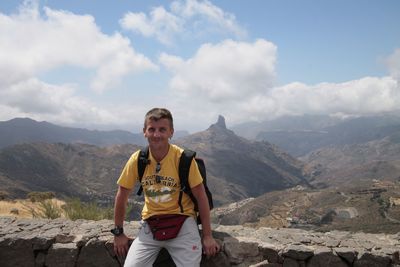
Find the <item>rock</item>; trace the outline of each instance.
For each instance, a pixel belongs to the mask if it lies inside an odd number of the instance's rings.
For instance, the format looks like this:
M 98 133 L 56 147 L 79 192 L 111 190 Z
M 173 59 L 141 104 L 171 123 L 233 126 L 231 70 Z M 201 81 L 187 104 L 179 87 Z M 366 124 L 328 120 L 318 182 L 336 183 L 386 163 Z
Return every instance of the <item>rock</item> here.
M 353 266 L 356 267 L 387 267 L 391 266 L 391 259 L 384 255 L 380 254 L 373 254 L 369 252 L 365 252 L 363 253 L 358 255 L 358 259 L 355 262 Z
M 74 267 L 78 257 L 78 251 L 77 247 L 75 243 L 64 244 L 60 243 L 56 243 L 52 245 L 53 246 L 49 249 L 45 262 L 46 266 L 53 267 Z
M 314 252 L 309 248 L 304 246 L 294 245 L 290 245 L 283 251 L 282 255 L 285 257 L 288 257 L 292 259 L 297 260 L 303 261 L 306 260 L 314 255 Z
M 12 238 L 5 238 L 0 241 L 0 251 L 1 267 L 12 267 L 16 266 L 33 267 L 35 266 L 35 256 L 32 247 L 32 242 L 29 240 L 25 240 L 18 237 Z
M 235 238 L 230 237 L 232 238 L 226 238 L 224 241 L 224 250 L 230 260 L 231 264 L 238 264 L 243 263 L 245 259 L 248 261 L 260 259 L 260 254 L 258 248 L 258 244 L 256 243 L 250 243 L 240 242 Z
M 348 264 L 337 255 L 333 253 L 331 249 L 327 248 L 320 248 L 314 251 L 314 255 L 309 261 L 307 265 L 307 267 L 317 267 L 321 266 L 328 267 L 348 267 Z
M 225 118 L 221 115 L 219 115 L 218 118 L 216 125 L 224 129 L 226 129 Z
M 357 253 L 358 254 L 354 249 L 345 247 L 341 247 L 337 248 L 334 248 L 335 253 L 346 261 L 347 263 L 352 265 L 354 261 L 357 257 Z

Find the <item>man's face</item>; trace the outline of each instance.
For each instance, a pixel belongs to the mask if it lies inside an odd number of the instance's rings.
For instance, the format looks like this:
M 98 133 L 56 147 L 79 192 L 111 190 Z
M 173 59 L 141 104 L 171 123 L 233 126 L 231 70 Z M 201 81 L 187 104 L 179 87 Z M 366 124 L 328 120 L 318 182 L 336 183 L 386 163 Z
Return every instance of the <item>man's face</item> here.
M 158 149 L 163 148 L 169 144 L 169 138 L 172 137 L 173 133 L 173 129 L 171 127 L 170 121 L 167 119 L 161 119 L 157 121 L 151 120 L 147 120 L 146 126 L 143 130 L 145 138 L 147 138 L 150 148 L 154 149 Z

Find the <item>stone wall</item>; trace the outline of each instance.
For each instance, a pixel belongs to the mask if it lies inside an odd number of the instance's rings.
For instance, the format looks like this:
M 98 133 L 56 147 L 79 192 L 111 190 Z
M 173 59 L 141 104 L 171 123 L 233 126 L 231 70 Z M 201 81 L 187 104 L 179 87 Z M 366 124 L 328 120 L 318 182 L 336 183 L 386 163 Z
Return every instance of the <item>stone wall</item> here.
M 211 266 L 220 267 L 229 266 L 314 267 L 318 266 L 329 267 L 373 267 L 400 266 L 399 254 L 400 246 L 400 233 L 393 235 L 354 233 L 334 231 L 325 233 L 321 233 L 296 229 L 275 229 L 265 228 L 255 229 L 238 226 L 219 226 L 214 229 L 214 235 L 222 245 L 222 251 L 216 256 L 210 259 L 203 259 L 202 266 Z M 122 266 L 123 260 L 115 257 L 113 251 L 112 236 L 109 231 L 113 225 L 113 221 L 77 221 L 28 219 L 0 218 L 0 266 L 4 267 L 13 266 L 22 266 L 26 267 L 35 266 L 102 266 L 113 267 Z M 137 234 L 139 227 L 139 222 L 131 222 L 125 226 L 126 232 L 133 237 Z M 168 254 L 162 254 L 157 261 L 157 266 L 175 266 L 168 259 Z

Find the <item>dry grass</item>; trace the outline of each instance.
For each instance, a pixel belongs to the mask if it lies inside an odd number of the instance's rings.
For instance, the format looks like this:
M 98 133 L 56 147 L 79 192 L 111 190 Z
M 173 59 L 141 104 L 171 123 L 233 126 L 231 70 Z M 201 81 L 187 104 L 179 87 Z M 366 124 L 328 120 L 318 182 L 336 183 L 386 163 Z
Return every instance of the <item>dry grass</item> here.
M 32 202 L 29 200 L 18 199 L 16 200 L 4 200 L 0 201 L 0 217 L 8 216 L 20 218 L 33 218 L 32 214 L 30 210 L 31 209 L 38 210 L 39 204 L 39 202 Z M 52 201 L 61 208 L 61 204 L 62 205 L 66 203 L 60 200 L 54 199 Z

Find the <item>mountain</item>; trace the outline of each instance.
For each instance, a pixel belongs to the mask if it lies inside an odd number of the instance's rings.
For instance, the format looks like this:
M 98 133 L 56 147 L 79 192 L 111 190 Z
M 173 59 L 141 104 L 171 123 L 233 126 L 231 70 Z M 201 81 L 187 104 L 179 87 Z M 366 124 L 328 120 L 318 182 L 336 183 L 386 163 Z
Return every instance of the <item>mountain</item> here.
M 300 158 L 304 162 L 308 164 L 304 171 L 309 172 L 313 180 L 313 185 L 336 186 L 341 185 L 341 186 L 367 183 L 372 180 L 400 181 L 400 130 L 386 137 L 359 144 L 341 145 L 323 147 L 308 154 Z
M 87 144 L 41 143 L 27 143 L 6 147 L 0 150 L 0 190 L 9 192 L 11 196 L 25 196 L 28 191 L 52 191 L 65 196 L 77 196 L 83 198 L 99 197 L 114 198 L 116 187 L 115 183 L 125 163 L 133 152 L 137 150 L 140 146 L 130 145 L 122 145 L 102 147 Z M 257 196 L 269 191 L 291 187 L 300 184 L 308 184 L 302 173 L 302 163 L 275 147 L 265 142 L 249 141 L 237 136 L 225 126 L 222 116 L 218 122 L 205 131 L 177 139 L 176 143 L 197 151 L 199 156 L 203 157 L 206 163 L 210 187 L 214 195 L 216 205 L 225 204 L 245 198 Z
M 265 142 L 250 141 L 236 135 L 233 131 L 226 129 L 225 120 L 221 115 L 216 123 L 211 125 L 208 129 L 177 140 L 177 143 L 183 147 L 189 148 L 196 151 L 199 156 L 205 159 L 210 187 L 218 190 L 214 195 L 217 202 L 224 203 L 236 201 L 245 198 L 259 195 L 269 191 L 278 190 L 291 187 L 299 184 L 308 185 L 307 181 L 302 172 L 303 164 L 277 147 Z
M 67 127 L 63 127 L 46 122 L 40 122 L 27 118 L 17 118 L 7 121 L 0 122 L 0 148 L 11 145 L 25 143 L 36 142 L 55 143 L 59 142 L 64 143 L 83 143 L 101 146 L 116 144 L 123 144 L 128 143 L 140 145 L 145 145 L 145 140 L 142 134 L 134 134 L 127 131 L 118 130 L 110 131 L 101 131 Z
M 335 230 L 376 233 L 388 233 L 395 234 L 399 232 L 400 216 L 400 182 L 378 181 L 370 181 L 362 186 L 358 185 L 349 185 L 341 187 L 333 187 L 316 190 L 304 188 L 299 186 L 294 188 L 266 193 L 256 198 L 244 200 L 240 202 L 217 208 L 212 211 L 213 222 L 218 224 L 231 225 L 243 225 L 257 228 L 266 227 L 281 228 L 285 227 L 309 229 L 322 232 Z
M 248 122 L 236 125 L 231 128 L 235 133 L 247 139 L 253 140 L 257 139 L 258 135 L 265 132 L 277 132 L 281 131 L 285 132 L 302 131 L 319 131 L 319 129 L 335 125 L 341 121 L 339 118 L 329 116 L 325 115 L 314 115 L 304 114 L 306 115 L 292 116 L 285 116 L 272 120 L 265 121 L 259 122 Z
M 254 139 L 260 141 L 264 140 L 276 145 L 296 157 L 304 155 L 314 150 L 329 146 L 338 146 L 348 144 L 359 144 L 381 138 L 400 131 L 400 117 L 396 114 L 382 114 L 382 115 L 358 117 L 359 118 L 348 118 L 343 120 L 326 116 L 309 115 L 285 117 L 272 121 L 250 125 L 246 129 L 247 132 L 252 132 Z M 243 125 L 232 128 L 239 134 L 246 134 Z
M 58 197 L 78 197 L 84 199 L 107 197 L 111 198 L 115 194 L 116 188 L 116 181 L 126 161 L 132 153 L 132 152 L 140 148 L 135 145 L 124 145 L 104 147 L 99 147 L 92 145 L 83 144 L 43 143 L 27 143 L 7 147 L 0 150 L 0 191 L 7 191 L 11 197 L 25 197 L 28 192 L 35 191 L 54 191 Z

